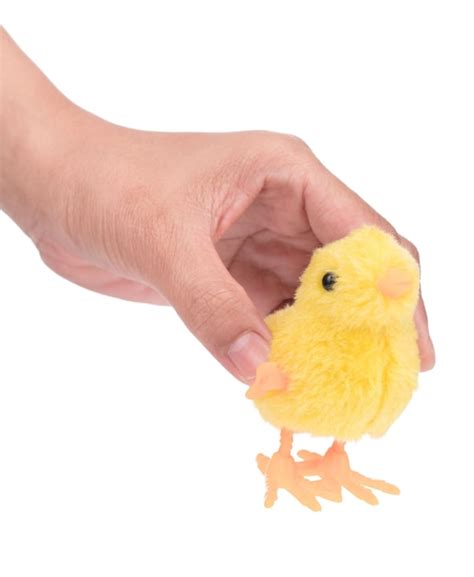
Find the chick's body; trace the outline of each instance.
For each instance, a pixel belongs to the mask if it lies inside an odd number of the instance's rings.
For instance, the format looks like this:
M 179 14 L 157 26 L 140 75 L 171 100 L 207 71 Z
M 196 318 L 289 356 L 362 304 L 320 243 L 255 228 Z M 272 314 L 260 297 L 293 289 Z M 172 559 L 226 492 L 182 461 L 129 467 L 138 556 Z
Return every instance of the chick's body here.
M 376 331 L 357 328 L 343 330 L 316 324 L 311 332 L 303 332 L 302 328 L 305 324 L 305 314 L 296 308 L 290 307 L 274 313 L 266 319 L 273 336 L 270 361 L 275 362 L 290 379 L 288 390 L 282 393 L 272 392 L 255 402 L 263 418 L 279 428 L 286 428 L 294 432 L 307 432 L 317 436 L 332 436 L 339 440 L 354 440 L 367 433 L 375 437 L 383 434 L 406 406 L 416 386 L 418 361 L 415 326 L 411 321 L 408 326 Z
M 416 332 L 413 317 L 418 295 L 419 272 L 416 262 L 392 237 L 374 227 L 363 227 L 345 238 L 317 250 L 303 276 L 293 305 L 272 314 L 266 319 L 272 335 L 270 359 L 289 379 L 285 390 L 271 390 L 254 401 L 262 417 L 277 427 L 295 432 L 306 432 L 319 436 L 332 436 L 341 441 L 357 439 L 366 433 L 376 437 L 383 434 L 407 405 L 416 386 L 419 364 Z

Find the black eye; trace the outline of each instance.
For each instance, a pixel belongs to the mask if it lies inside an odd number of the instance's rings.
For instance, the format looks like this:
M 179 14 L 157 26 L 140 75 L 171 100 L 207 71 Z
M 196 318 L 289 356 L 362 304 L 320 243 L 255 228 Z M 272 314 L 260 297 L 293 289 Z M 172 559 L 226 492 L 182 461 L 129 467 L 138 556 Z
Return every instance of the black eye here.
M 332 291 L 333 290 L 336 283 L 337 277 L 334 273 L 330 272 L 328 272 L 323 276 L 322 281 L 323 288 L 328 291 Z

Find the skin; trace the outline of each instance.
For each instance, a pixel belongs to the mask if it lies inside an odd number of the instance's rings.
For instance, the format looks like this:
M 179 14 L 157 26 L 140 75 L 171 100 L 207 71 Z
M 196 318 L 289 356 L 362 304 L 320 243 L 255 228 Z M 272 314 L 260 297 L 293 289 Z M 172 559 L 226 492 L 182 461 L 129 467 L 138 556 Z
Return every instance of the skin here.
M 79 285 L 104 294 L 135 301 L 173 306 L 191 331 L 228 370 L 245 382 L 252 381 L 257 366 L 267 359 L 270 334 L 262 318 L 291 297 L 314 249 L 344 235 L 361 224 L 375 224 L 391 233 L 418 258 L 416 248 L 396 232 L 393 226 L 323 166 L 304 142 L 295 136 L 259 131 L 217 134 L 148 132 L 121 127 L 105 121 L 79 108 L 61 94 L 1 28 L 1 173 L 0 206 L 34 242 L 44 262 L 59 275 Z M 422 370 L 430 369 L 435 363 L 424 304 L 421 299 L 416 314 Z

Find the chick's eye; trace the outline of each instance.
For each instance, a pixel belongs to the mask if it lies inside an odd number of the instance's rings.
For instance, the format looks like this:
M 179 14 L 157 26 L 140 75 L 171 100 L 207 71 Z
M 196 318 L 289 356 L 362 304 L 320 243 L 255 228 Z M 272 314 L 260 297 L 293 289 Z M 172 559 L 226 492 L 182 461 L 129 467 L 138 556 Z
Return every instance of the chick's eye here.
M 323 288 L 327 291 L 331 291 L 333 290 L 336 283 L 337 277 L 334 273 L 330 272 L 327 272 L 322 278 L 322 284 Z

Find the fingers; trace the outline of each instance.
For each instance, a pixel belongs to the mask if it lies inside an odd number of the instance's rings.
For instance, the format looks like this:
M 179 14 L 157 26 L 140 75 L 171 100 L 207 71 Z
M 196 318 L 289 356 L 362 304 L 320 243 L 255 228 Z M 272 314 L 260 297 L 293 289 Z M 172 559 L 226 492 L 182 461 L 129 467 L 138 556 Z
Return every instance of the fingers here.
M 428 322 L 425 306 L 421 296 L 415 313 L 415 323 L 418 333 L 418 344 L 420 355 L 420 365 L 421 371 L 427 371 L 432 369 L 435 365 L 436 357 L 433 343 L 429 333 Z
M 368 224 L 375 225 L 392 234 L 398 236 L 393 226 L 361 198 L 320 163 L 316 160 L 315 171 L 308 181 L 308 185 L 305 190 L 305 204 L 310 224 L 314 233 L 323 244 L 342 238 L 358 227 Z
M 430 336 L 428 320 L 426 310 L 422 296 L 420 291 L 420 298 L 415 313 L 414 319 L 418 334 L 418 345 L 420 356 L 420 365 L 421 371 L 427 371 L 432 369 L 435 364 L 435 352 L 433 343 Z M 409 241 L 403 237 L 399 237 L 400 242 L 412 255 L 416 259 L 419 264 L 421 262 L 417 248 Z
M 233 278 L 224 266 L 211 241 L 206 235 L 184 235 L 181 231 L 179 240 L 175 238 L 173 250 L 164 252 L 174 255 L 172 259 L 164 255 L 159 276 L 156 282 L 163 293 L 191 331 L 227 369 L 244 382 L 251 382 L 255 376 L 257 367 L 268 359 L 270 334 L 262 318 L 244 290 Z
M 324 244 L 343 237 L 350 233 L 354 229 L 367 224 L 375 225 L 393 235 L 415 258 L 419 263 L 419 255 L 415 246 L 409 241 L 397 233 L 393 226 L 362 199 L 315 159 L 315 170 L 313 175 L 309 180 L 305 192 L 305 204 L 310 224 L 315 235 Z M 417 329 L 421 371 L 431 370 L 435 363 L 435 350 L 429 332 L 427 314 L 421 294 L 415 315 L 415 322 Z

